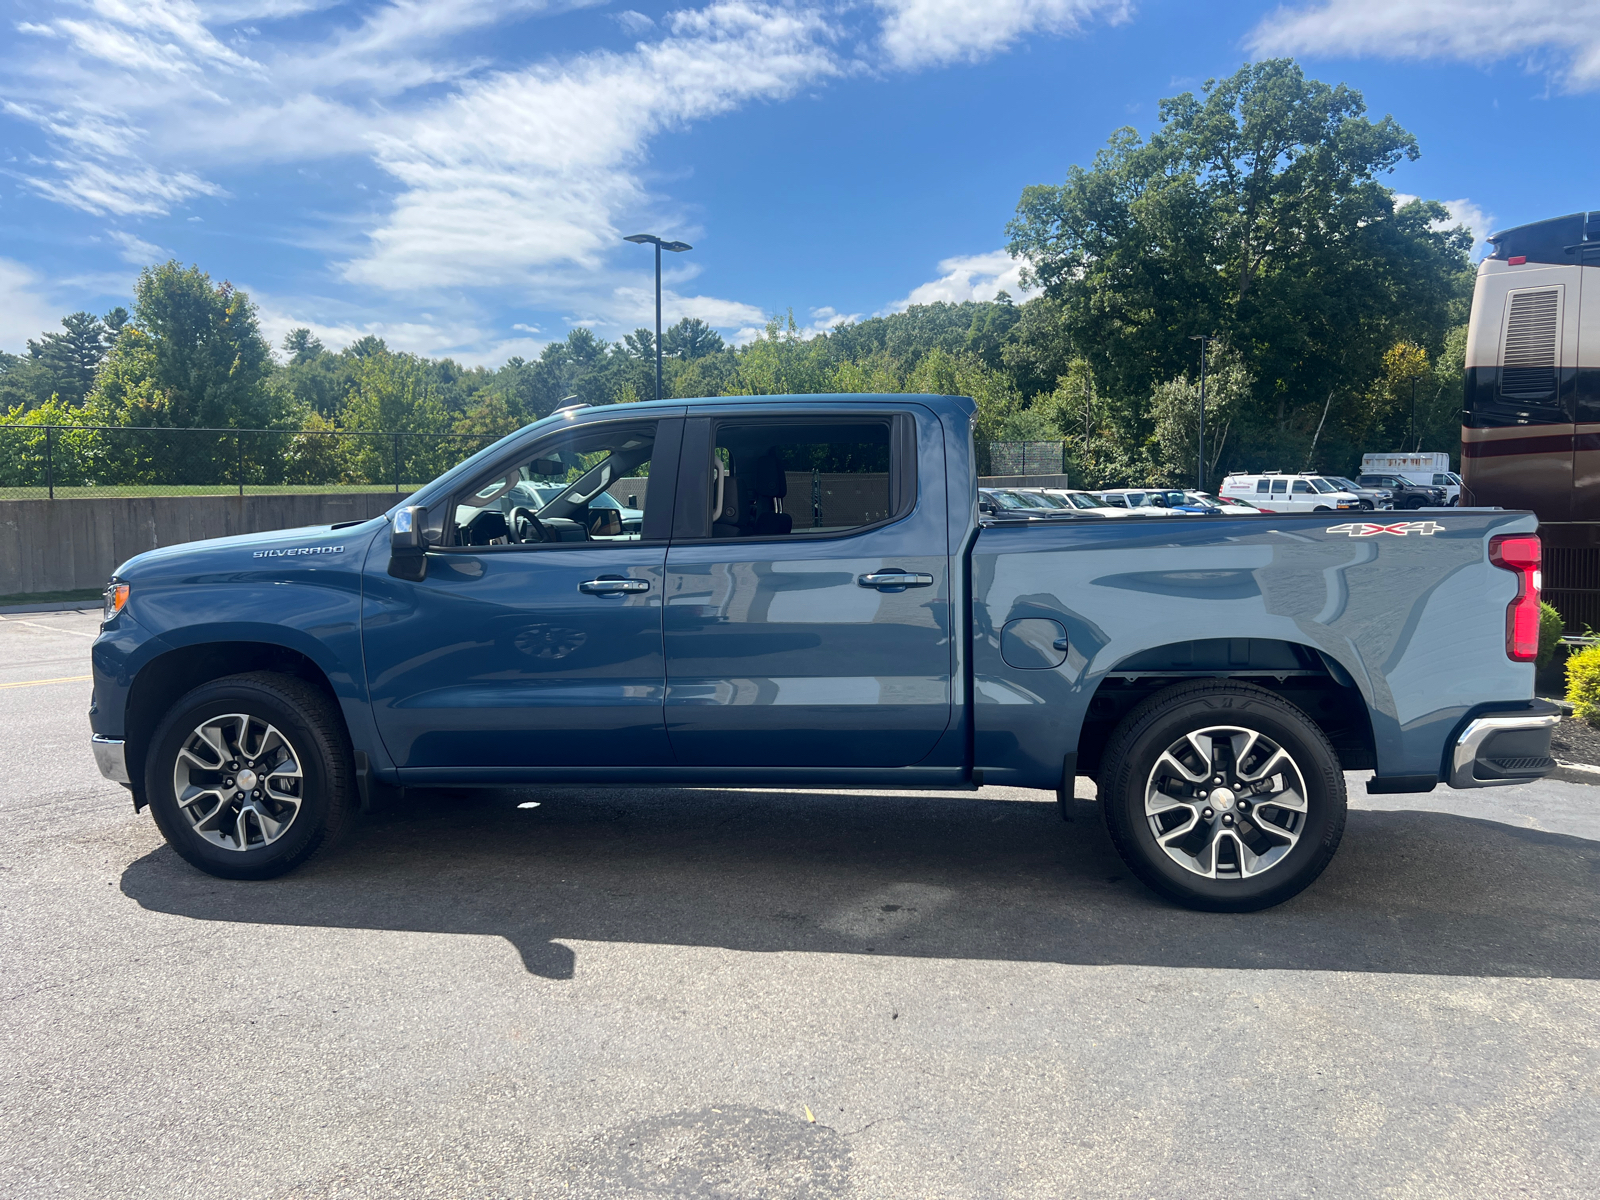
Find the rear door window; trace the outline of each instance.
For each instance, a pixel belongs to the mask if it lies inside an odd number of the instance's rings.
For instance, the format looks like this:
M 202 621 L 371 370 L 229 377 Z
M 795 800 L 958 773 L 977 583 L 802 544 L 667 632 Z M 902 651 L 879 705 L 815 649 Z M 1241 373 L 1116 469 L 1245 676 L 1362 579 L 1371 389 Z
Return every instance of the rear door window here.
M 729 422 L 717 426 L 713 451 L 710 492 L 711 534 L 714 538 L 806 538 L 846 534 L 884 522 L 898 514 L 893 430 L 890 418 L 856 420 Z M 1005 508 L 1049 508 L 1047 504 L 997 491 L 992 498 Z

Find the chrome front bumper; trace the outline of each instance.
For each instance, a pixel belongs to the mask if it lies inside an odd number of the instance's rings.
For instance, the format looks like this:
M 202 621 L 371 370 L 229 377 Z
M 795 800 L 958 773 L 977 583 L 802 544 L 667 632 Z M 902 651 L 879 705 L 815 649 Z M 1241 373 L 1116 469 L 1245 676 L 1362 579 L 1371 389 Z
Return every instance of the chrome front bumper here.
M 1550 711 L 1488 715 L 1472 720 L 1462 731 L 1452 751 L 1449 785 L 1454 788 L 1476 788 L 1506 786 L 1533 781 L 1555 769 L 1556 764 L 1549 754 L 1550 733 L 1561 719 L 1561 714 L 1550 706 Z
M 125 743 L 124 739 L 113 739 L 94 734 L 91 743 L 96 762 L 101 774 L 109 780 L 125 785 L 131 785 L 126 762 Z

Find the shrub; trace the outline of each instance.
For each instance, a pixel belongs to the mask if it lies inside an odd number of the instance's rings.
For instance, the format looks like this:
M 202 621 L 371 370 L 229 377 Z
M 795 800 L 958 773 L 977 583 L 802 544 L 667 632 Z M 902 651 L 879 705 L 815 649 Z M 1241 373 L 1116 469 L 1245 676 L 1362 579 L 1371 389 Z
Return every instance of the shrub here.
M 1541 602 L 1540 611 L 1538 649 L 1536 661 L 1536 670 L 1542 670 L 1549 664 L 1564 633 L 1564 621 L 1554 606 L 1546 602 Z
M 1600 726 L 1600 646 L 1590 646 L 1569 656 L 1566 666 L 1567 689 L 1565 698 L 1573 705 L 1574 715 L 1592 725 Z

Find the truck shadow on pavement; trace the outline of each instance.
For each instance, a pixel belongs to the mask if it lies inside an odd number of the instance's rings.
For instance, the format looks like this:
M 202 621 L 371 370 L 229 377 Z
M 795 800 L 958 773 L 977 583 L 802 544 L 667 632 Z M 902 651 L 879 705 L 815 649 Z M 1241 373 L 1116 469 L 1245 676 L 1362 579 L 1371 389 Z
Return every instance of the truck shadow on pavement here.
M 752 952 L 797 951 L 1100 965 L 1392 972 L 1478 976 L 1600 978 L 1600 843 L 1433 812 L 1352 810 L 1342 848 L 1322 880 L 1291 902 L 1260 914 L 1204 914 L 1172 907 L 1134 881 L 1115 854 L 1090 804 L 1080 804 L 1077 823 L 1062 824 L 1054 802 L 824 793 L 548 788 L 480 793 L 422 792 L 367 820 L 344 848 L 279 881 L 240 884 L 206 877 L 163 847 L 126 867 L 121 890 L 146 909 L 207 921 L 497 935 L 516 945 L 529 972 L 550 979 L 572 978 L 576 955 L 566 942 L 605 941 L 723 947 Z

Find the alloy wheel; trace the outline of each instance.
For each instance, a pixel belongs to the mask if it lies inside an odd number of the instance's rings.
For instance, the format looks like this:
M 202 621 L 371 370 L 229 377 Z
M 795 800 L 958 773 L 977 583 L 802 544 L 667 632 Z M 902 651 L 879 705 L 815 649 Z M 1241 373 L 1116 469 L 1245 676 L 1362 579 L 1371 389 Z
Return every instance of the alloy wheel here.
M 1215 726 L 1187 733 L 1158 756 L 1146 782 L 1144 812 L 1154 839 L 1166 856 L 1188 872 L 1208 878 L 1252 878 L 1279 866 L 1298 842 L 1307 819 L 1307 787 L 1300 767 L 1283 747 L 1256 731 L 1235 726 Z
M 215 846 L 238 851 L 257 849 L 275 842 L 286 833 L 301 809 L 304 785 L 300 754 L 277 728 L 262 719 L 239 713 L 210 717 L 195 728 L 177 753 L 172 784 L 178 807 L 195 831 Z

